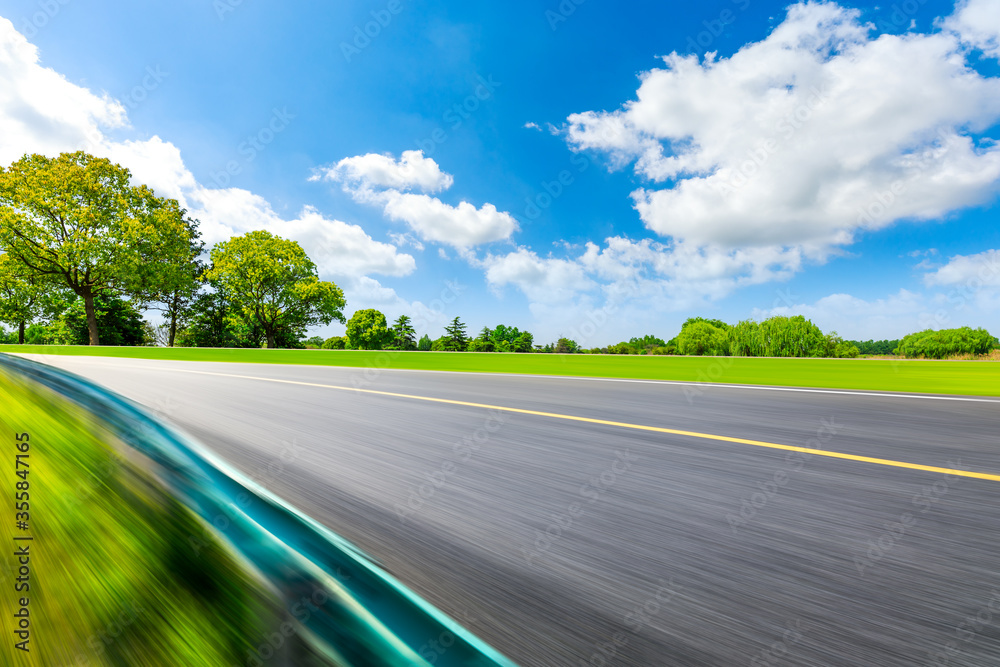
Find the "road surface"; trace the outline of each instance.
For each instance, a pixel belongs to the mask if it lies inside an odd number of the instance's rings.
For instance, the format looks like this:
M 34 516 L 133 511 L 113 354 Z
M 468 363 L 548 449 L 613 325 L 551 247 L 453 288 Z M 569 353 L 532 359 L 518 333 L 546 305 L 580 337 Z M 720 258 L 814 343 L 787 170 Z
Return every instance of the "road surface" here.
M 33 357 L 92 379 L 151 408 L 201 441 L 248 475 L 360 547 L 406 584 L 522 665 L 1000 665 L 1000 479 L 981 479 L 968 474 L 1000 475 L 1000 401 L 935 399 L 865 393 L 780 391 L 643 382 L 234 364 L 203 364 L 75 357 Z M 818 454 L 775 449 L 773 444 L 807 448 Z

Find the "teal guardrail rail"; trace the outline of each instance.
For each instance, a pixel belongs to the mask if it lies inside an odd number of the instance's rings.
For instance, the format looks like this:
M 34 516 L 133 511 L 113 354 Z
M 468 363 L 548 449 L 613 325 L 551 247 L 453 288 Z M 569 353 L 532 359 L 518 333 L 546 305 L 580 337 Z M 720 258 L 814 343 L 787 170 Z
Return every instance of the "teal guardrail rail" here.
M 161 480 L 191 510 L 218 529 L 215 533 L 249 562 L 292 610 L 297 604 L 304 613 L 296 614 L 297 633 L 331 664 L 345 667 L 419 665 L 484 667 L 516 665 L 407 588 L 350 543 L 232 469 L 195 440 L 166 425 L 137 404 L 69 372 L 10 355 L 0 353 L 0 365 L 6 371 L 40 383 L 88 411 L 117 438 L 156 463 Z M 191 548 L 198 548 L 195 535 Z

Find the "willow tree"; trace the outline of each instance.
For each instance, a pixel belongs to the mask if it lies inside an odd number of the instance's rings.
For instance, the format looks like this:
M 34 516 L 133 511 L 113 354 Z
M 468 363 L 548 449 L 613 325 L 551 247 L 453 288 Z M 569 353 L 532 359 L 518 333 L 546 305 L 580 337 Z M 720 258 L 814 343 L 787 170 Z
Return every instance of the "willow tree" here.
M 215 245 L 211 252 L 211 267 L 203 276 L 212 286 L 224 293 L 238 318 L 248 325 L 257 325 L 264 332 L 268 348 L 274 348 L 280 334 L 303 330 L 311 326 L 330 324 L 334 320 L 344 323 L 343 309 L 346 304 L 342 290 L 334 283 L 319 280 L 316 266 L 297 242 L 280 238 L 265 231 L 254 231 Z
M 107 160 L 76 151 L 51 158 L 40 155 L 27 155 L 0 172 L 0 249 L 28 268 L 32 278 L 59 283 L 83 299 L 91 346 L 100 344 L 94 300 L 99 294 L 132 296 L 140 293 L 143 285 L 174 280 L 190 256 L 192 230 L 176 200 L 159 198 L 146 186 L 130 184 L 130 171 Z

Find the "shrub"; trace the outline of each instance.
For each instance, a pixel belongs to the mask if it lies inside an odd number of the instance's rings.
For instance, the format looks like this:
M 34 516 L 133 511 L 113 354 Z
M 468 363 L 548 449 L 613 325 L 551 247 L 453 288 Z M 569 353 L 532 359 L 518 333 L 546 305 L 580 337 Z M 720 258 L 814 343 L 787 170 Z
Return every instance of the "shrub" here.
M 970 326 L 961 328 L 935 331 L 930 329 L 909 335 L 902 339 L 896 351 L 899 355 L 910 358 L 922 358 L 941 359 L 952 356 L 965 354 L 976 355 L 986 354 L 999 345 L 997 339 L 984 329 L 980 328 L 973 330 Z
M 347 342 L 346 337 L 336 336 L 325 340 L 321 346 L 321 349 L 328 350 L 341 350 L 346 348 Z
M 861 353 L 858 347 L 854 343 L 847 341 L 840 341 L 835 348 L 834 356 L 838 358 L 855 358 L 859 357 Z

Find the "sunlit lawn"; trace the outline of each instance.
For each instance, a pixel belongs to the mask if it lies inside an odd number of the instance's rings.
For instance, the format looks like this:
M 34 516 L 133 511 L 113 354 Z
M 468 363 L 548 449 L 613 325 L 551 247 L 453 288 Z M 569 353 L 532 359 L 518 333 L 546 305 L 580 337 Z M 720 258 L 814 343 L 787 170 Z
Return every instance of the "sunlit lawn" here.
M 64 355 L 88 355 L 137 359 L 392 368 L 398 369 L 553 375 L 766 385 L 972 395 L 1000 395 L 1000 364 L 992 362 L 868 359 L 783 359 L 602 355 L 512 354 L 426 352 L 176 348 L 0 345 L 0 352 Z

